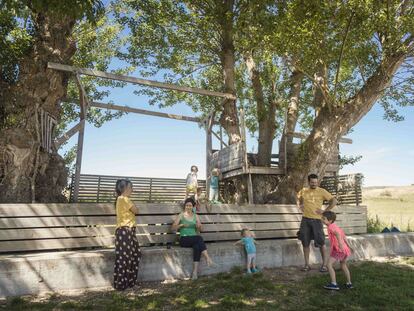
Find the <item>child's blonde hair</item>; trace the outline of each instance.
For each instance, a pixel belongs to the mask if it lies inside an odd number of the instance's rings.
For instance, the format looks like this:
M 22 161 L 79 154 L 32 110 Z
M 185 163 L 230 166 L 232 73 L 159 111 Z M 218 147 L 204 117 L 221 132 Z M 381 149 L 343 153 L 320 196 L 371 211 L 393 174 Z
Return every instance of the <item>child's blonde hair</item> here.
M 212 171 L 212 175 L 218 175 L 219 173 L 219 172 L 218 168 L 214 168 Z
M 241 231 L 241 236 L 244 237 L 245 233 L 251 230 L 248 228 L 243 228 Z

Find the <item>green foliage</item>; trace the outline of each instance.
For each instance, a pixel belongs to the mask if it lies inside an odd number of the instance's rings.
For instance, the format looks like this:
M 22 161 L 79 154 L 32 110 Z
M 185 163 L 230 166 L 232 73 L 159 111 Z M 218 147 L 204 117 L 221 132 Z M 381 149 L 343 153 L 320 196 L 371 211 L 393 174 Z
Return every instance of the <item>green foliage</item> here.
M 370 233 L 380 233 L 386 226 L 387 225 L 382 222 L 381 222 L 378 216 L 379 215 L 375 215 L 375 218 L 368 216 L 367 223 L 367 232 Z
M 358 162 L 362 159 L 362 157 L 361 155 L 351 156 L 341 155 L 339 161 L 339 165 L 341 170 L 344 166 L 349 165 L 353 165 Z

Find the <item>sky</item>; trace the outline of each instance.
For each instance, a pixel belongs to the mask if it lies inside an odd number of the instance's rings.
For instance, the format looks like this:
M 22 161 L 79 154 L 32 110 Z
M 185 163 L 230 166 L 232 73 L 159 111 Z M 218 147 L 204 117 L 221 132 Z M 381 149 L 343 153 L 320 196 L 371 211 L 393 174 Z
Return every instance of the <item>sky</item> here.
M 192 164 L 199 166 L 199 178 L 205 178 L 205 148 L 206 142 L 205 131 L 195 123 L 130 113 L 118 119 L 107 122 L 100 128 L 96 128 L 90 124 L 86 125 L 81 174 L 89 174 L 146 177 L 185 178 Z M 341 153 L 345 155 L 362 155 L 362 159 L 354 165 L 344 167 L 339 173 L 343 174 L 354 173 L 362 173 L 365 177 L 364 186 L 397 186 L 414 184 L 414 107 L 401 108 L 400 112 L 405 116 L 405 120 L 397 123 L 383 120 L 383 112 L 381 107 L 377 104 L 355 127 L 353 132 L 347 136 L 353 140 L 352 144 L 340 144 Z M 106 102 L 111 100 L 118 105 L 126 105 L 138 108 L 192 116 L 196 116 L 188 106 L 181 104 L 169 108 L 159 109 L 155 106 L 148 105 L 146 97 L 134 95 L 133 91 L 137 89 L 137 85 L 129 85 L 124 88 L 114 89 Z M 257 144 L 254 138 L 249 137 L 247 143 L 248 150 L 257 150 Z M 74 135 L 60 153 L 76 143 L 78 135 Z M 219 149 L 219 142 L 213 137 L 213 148 Z M 276 140 L 274 146 L 274 153 L 278 152 Z

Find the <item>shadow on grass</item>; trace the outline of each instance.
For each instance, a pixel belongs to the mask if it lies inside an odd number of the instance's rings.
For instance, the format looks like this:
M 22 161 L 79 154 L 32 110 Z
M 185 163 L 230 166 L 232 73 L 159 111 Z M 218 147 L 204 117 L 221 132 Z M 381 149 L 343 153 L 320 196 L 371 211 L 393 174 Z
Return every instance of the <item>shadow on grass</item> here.
M 0 307 L 6 310 L 203 310 L 322 310 L 414 310 L 414 269 L 387 263 L 364 262 L 351 266 L 351 271 L 355 286 L 353 290 L 342 290 L 338 292 L 330 292 L 321 288 L 330 278 L 327 274 L 310 276 L 299 281 L 286 282 L 262 273 L 246 276 L 239 268 L 233 269 L 231 273 L 223 273 L 210 277 L 202 278 L 194 282 L 186 281 L 160 286 L 149 292 L 142 291 L 126 293 L 113 292 L 91 293 L 76 297 L 70 297 L 52 296 L 42 302 L 34 302 L 27 298 L 13 298 Z M 338 282 L 341 286 L 345 281 L 341 272 L 338 272 Z

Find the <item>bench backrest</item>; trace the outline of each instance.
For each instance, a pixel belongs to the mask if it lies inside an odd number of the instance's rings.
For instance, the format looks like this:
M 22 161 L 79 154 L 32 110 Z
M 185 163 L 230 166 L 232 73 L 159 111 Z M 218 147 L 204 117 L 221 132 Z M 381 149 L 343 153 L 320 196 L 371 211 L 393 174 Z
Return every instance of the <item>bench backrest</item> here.
M 116 224 L 114 204 L 109 204 L 85 203 L 81 204 L 0 204 L 0 253 L 54 250 L 60 250 L 114 247 L 113 237 Z M 204 207 L 199 214 L 204 227 L 202 235 L 206 242 L 221 241 L 232 241 L 240 239 L 240 230 L 247 227 L 253 231 L 258 239 L 283 238 L 295 238 L 302 216 L 294 205 L 213 205 L 210 213 Z M 176 242 L 178 237 L 176 233 L 171 232 L 171 224 L 176 215 L 183 210 L 179 204 L 169 203 L 139 203 L 140 213 L 137 217 L 137 236 L 141 246 L 163 245 Z M 367 219 L 366 208 L 361 206 L 341 206 L 336 208 L 338 225 L 342 227 L 347 234 L 367 233 Z

